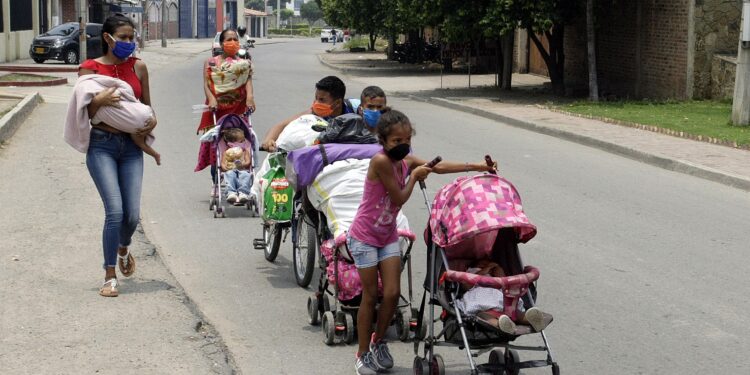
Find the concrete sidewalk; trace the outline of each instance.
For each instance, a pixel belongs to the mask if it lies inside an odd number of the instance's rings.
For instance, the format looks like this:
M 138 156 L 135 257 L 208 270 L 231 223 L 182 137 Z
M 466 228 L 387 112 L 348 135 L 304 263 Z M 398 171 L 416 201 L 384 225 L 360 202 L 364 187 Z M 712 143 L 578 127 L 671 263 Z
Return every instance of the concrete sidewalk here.
M 494 85 L 494 75 L 475 75 L 472 79 L 473 88 L 468 89 L 468 78 L 466 74 L 439 75 L 433 72 L 418 74 L 402 74 L 403 68 L 387 69 L 394 64 L 381 57 L 368 56 L 366 64 L 360 63 L 364 59 L 361 54 L 337 52 L 318 55 L 321 63 L 350 75 L 354 79 L 380 86 L 390 95 L 401 96 L 438 105 L 495 120 L 510 125 L 553 136 L 604 150 L 666 169 L 692 175 L 745 190 L 750 191 L 750 151 L 697 141 L 565 114 L 544 109 L 541 105 L 552 99 L 544 88 L 546 78 L 525 74 L 513 74 L 514 93 L 500 95 L 499 90 L 485 86 Z
M 131 249 L 137 264 L 136 274 L 129 278 L 120 277 L 120 296 L 115 298 L 98 297 L 98 289 L 103 281 L 101 238 L 103 215 L 102 203 L 85 166 L 85 155 L 74 150 L 62 140 L 63 121 L 76 73 L 49 73 L 68 78 L 68 85 L 42 88 L 43 103 L 39 104 L 9 141 L 0 147 L 0 206 L 5 214 L 0 217 L 0 370 L 4 374 L 227 374 L 238 373 L 232 357 L 218 334 L 197 309 L 162 261 L 156 245 L 150 243 L 140 228 L 134 237 Z M 166 48 L 149 48 L 140 55 L 147 62 L 150 72 L 157 73 L 171 64 L 209 50 L 210 45 L 201 41 L 171 44 Z M 26 95 L 39 88 L 0 88 L 0 94 Z

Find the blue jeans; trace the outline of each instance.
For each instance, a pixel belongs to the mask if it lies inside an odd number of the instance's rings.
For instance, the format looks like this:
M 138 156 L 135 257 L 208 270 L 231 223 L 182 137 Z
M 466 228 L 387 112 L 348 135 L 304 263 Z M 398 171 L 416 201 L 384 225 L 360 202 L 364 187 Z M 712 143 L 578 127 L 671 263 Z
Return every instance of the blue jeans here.
M 116 134 L 93 128 L 90 134 L 90 142 L 86 158 L 86 164 L 90 174 L 102 199 L 105 211 L 105 219 L 103 231 L 103 243 L 104 267 L 115 267 L 117 263 L 117 250 L 119 246 L 125 247 L 130 245 L 132 236 L 139 222 L 140 210 L 140 202 L 143 174 L 143 152 L 131 139 L 129 134 L 124 133 Z
M 401 256 L 399 241 L 393 242 L 379 248 L 360 241 L 350 236 L 347 236 L 347 245 L 348 247 L 356 267 L 359 269 L 374 267 L 384 260 L 392 257 Z
M 224 177 L 227 183 L 227 192 L 239 192 L 248 195 L 250 194 L 250 188 L 252 184 L 252 175 L 249 171 L 245 170 L 233 170 L 224 172 Z

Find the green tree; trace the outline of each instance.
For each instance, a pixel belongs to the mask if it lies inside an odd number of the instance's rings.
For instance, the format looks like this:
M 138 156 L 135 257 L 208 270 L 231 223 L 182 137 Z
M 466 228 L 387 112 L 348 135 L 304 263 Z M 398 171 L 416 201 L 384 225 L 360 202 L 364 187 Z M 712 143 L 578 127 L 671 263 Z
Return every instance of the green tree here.
M 300 15 L 302 18 L 307 20 L 310 25 L 311 25 L 316 21 L 323 18 L 323 12 L 320 8 L 317 3 L 313 1 L 308 1 L 310 2 L 303 3 L 300 8 Z
M 284 8 L 285 9 L 281 9 L 281 12 L 280 16 L 282 20 L 287 20 L 294 16 L 294 12 L 293 10 Z
M 564 66 L 565 60 L 563 40 L 564 41 L 565 26 L 575 21 L 577 17 L 581 17 L 584 2 L 580 0 L 491 0 L 492 2 L 483 20 L 483 26 L 494 24 L 496 29 L 503 33 L 507 32 L 519 26 L 527 30 L 530 38 L 538 49 L 548 69 L 553 90 L 557 94 L 564 94 L 565 90 L 564 79 Z M 538 35 L 543 35 L 547 38 L 549 47 L 546 49 Z
M 384 30 L 383 26 L 385 19 L 386 8 L 383 5 L 383 1 L 361 0 L 322 0 L 324 18 L 328 24 L 346 28 L 355 28 L 359 34 L 367 34 L 369 37 L 369 50 L 374 50 L 376 37 L 380 32 Z
M 264 0 L 245 0 L 245 8 L 251 9 L 259 11 L 265 11 L 265 4 Z

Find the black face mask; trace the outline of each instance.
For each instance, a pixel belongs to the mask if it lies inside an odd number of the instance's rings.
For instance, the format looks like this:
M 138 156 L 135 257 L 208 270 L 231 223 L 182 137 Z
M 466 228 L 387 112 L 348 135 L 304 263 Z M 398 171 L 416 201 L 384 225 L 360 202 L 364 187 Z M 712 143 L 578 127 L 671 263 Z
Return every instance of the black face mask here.
M 410 153 L 411 149 L 409 144 L 403 143 L 385 151 L 387 156 L 393 160 L 398 161 L 402 160 Z

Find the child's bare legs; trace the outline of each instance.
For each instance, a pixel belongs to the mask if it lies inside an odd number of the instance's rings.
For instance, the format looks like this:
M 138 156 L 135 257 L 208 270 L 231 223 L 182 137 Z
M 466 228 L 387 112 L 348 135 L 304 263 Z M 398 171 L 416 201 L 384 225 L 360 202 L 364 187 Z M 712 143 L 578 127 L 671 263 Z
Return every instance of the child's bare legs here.
M 160 159 L 161 157 L 159 153 L 145 142 L 146 135 L 142 136 L 134 134 L 130 134 L 131 138 L 136 145 L 140 148 L 147 154 L 153 157 L 158 165 L 161 165 Z
M 378 313 L 377 325 L 375 333 L 375 341 L 379 340 L 384 336 L 386 331 L 390 325 L 392 319 L 400 296 L 400 257 L 391 257 L 383 260 L 379 263 L 380 273 L 383 283 L 383 298 Z
M 362 299 L 359 308 L 357 318 L 358 343 L 359 345 L 358 354 L 362 354 L 369 351 L 369 345 L 371 334 L 371 329 L 374 316 L 374 312 L 377 299 L 378 271 L 378 266 L 358 269 L 363 290 L 362 295 Z

